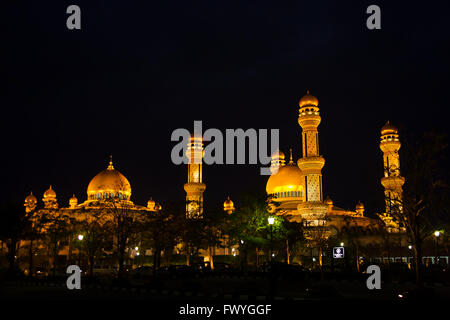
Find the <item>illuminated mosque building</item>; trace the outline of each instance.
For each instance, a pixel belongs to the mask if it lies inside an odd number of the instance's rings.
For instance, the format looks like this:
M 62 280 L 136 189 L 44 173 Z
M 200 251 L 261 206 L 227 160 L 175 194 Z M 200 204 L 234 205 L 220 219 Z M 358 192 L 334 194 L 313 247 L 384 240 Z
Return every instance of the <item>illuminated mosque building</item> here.
M 325 164 L 325 158 L 319 153 L 319 136 L 318 127 L 321 121 L 318 99 L 308 92 L 300 99 L 298 122 L 302 130 L 301 137 L 302 155 L 295 164 L 291 150 L 288 163 L 283 152 L 277 151 L 272 156 L 270 169 L 272 173 L 267 182 L 266 187 L 270 213 L 285 217 L 289 220 L 301 222 L 306 226 L 326 226 L 334 236 L 346 229 L 359 228 L 366 230 L 374 230 L 384 227 L 390 232 L 405 232 L 389 213 L 393 203 L 401 198 L 404 178 L 400 176 L 400 163 L 398 151 L 401 146 L 397 129 L 388 122 L 382 127 L 380 147 L 383 153 L 384 173 L 381 182 L 385 190 L 386 202 L 386 211 L 378 215 L 380 219 L 375 219 L 364 216 L 364 205 L 358 201 L 354 211 L 337 207 L 329 197 L 323 199 L 322 169 Z M 146 206 L 137 205 L 131 201 L 131 186 L 127 178 L 114 168 L 111 158 L 106 169 L 97 174 L 90 182 L 87 189 L 87 200 L 79 204 L 76 197 L 72 196 L 67 207 L 62 207 L 58 204 L 56 193 L 51 186 L 44 194 L 42 199 L 44 206 L 36 212 L 60 212 L 79 219 L 87 216 L 92 212 L 110 207 L 112 202 L 127 209 L 144 212 L 158 212 L 162 206 L 150 198 Z M 202 160 L 204 153 L 202 137 L 192 136 L 189 141 L 186 153 L 188 160 L 188 177 L 184 187 L 186 194 L 186 219 L 194 219 L 203 218 L 203 193 L 206 188 L 202 174 Z M 32 192 L 26 197 L 24 205 L 28 213 L 37 207 L 37 199 Z M 232 215 L 236 210 L 233 202 L 229 197 L 224 203 L 223 211 Z M 230 248 L 214 248 L 226 255 L 231 254 Z
M 358 227 L 366 230 L 371 229 L 376 229 L 385 224 L 391 232 L 398 230 L 398 226 L 389 214 L 389 199 L 386 204 L 386 213 L 379 215 L 382 220 L 369 218 L 364 216 L 364 205 L 358 200 L 354 211 L 337 207 L 329 197 L 323 200 L 322 170 L 326 161 L 319 151 L 319 138 L 318 127 L 321 121 L 318 99 L 309 92 L 299 100 L 299 111 L 298 122 L 302 130 L 302 157 L 294 163 L 291 150 L 288 164 L 286 161 L 284 153 L 278 150 L 272 155 L 271 168 L 271 174 L 266 185 L 266 192 L 269 198 L 269 206 L 271 211 L 277 215 L 284 216 L 291 221 L 303 222 L 304 226 L 329 226 L 332 234 L 336 234 L 347 228 Z M 398 152 L 400 145 L 397 129 L 388 122 L 381 130 L 381 140 L 380 147 L 383 152 L 384 165 L 387 168 L 381 182 L 384 187 L 387 198 L 400 199 L 404 180 L 399 173 L 399 157 Z
M 113 167 L 112 156 L 106 169 L 97 174 L 89 183 L 87 189 L 87 200 L 79 204 L 77 199 L 74 194 L 70 199 L 68 207 L 60 207 L 58 203 L 56 193 L 50 184 L 49 189 L 44 192 L 42 200 L 44 207 L 37 212 L 50 211 L 57 211 L 61 213 L 66 213 L 75 217 L 81 213 L 86 213 L 111 207 L 112 202 L 117 207 L 123 207 L 132 210 L 154 212 L 161 210 L 161 205 L 157 203 L 151 198 L 147 201 L 147 206 L 141 206 L 134 203 L 130 200 L 132 191 L 131 186 L 127 178 Z M 24 205 L 28 213 L 37 207 L 37 200 L 32 192 L 26 197 Z

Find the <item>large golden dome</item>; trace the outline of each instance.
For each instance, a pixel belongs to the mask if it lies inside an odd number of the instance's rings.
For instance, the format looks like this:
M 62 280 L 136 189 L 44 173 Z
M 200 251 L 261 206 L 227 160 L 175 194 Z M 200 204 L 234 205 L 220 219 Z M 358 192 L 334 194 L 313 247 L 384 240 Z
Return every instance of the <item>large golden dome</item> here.
M 301 170 L 294 164 L 291 161 L 290 163 L 279 168 L 277 173 L 271 175 L 267 182 L 266 189 L 267 194 L 274 195 L 278 198 L 293 197 L 303 197 L 303 178 Z
M 123 200 L 129 200 L 131 195 L 131 186 L 127 178 L 118 171 L 113 168 L 112 160 L 110 160 L 109 166 L 104 170 L 95 176 L 91 181 L 88 186 L 87 192 L 88 200 L 99 200 L 104 199 L 117 198 Z

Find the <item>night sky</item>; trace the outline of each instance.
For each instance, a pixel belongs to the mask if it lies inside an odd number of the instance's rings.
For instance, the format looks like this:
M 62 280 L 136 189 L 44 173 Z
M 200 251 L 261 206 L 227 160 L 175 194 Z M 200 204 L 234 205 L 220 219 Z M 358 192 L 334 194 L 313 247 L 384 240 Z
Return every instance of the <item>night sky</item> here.
M 115 168 L 124 174 L 132 185 L 132 201 L 144 205 L 150 196 L 163 204 L 169 201 L 182 201 L 186 195 L 182 187 L 187 178 L 187 167 L 171 164 L 170 152 L 175 143 L 170 141 L 171 132 L 178 128 L 193 129 L 193 120 L 202 120 L 204 129 L 211 128 L 280 128 L 281 149 L 287 154 L 292 146 L 295 160 L 301 156 L 301 130 L 297 122 L 299 99 L 309 90 L 318 97 L 322 120 L 319 130 L 320 152 L 327 160 L 323 172 L 324 196 L 330 195 L 336 206 L 353 209 L 358 199 L 365 203 L 368 216 L 382 210 L 382 154 L 378 147 L 380 127 L 388 120 L 399 127 L 402 137 L 432 129 L 448 132 L 447 118 L 450 56 L 449 5 L 441 1 L 412 2 L 334 1 L 116 1 L 10 1 L 2 6 L 2 77 L 5 81 L 1 95 L 2 120 L 1 189 L 2 200 L 22 200 L 32 190 L 39 199 L 51 183 L 62 207 L 74 193 L 82 203 L 86 198 L 86 189 L 90 180 L 108 165 L 109 154 L 113 155 Z M 204 167 L 205 206 L 220 208 L 228 194 L 235 201 L 245 192 L 264 194 L 267 177 L 259 175 L 260 165 L 217 165 Z M 78 31 L 66 29 L 66 7 L 74 3 L 81 7 L 82 29 Z M 381 6 L 381 30 L 368 30 L 366 9 L 371 3 Z

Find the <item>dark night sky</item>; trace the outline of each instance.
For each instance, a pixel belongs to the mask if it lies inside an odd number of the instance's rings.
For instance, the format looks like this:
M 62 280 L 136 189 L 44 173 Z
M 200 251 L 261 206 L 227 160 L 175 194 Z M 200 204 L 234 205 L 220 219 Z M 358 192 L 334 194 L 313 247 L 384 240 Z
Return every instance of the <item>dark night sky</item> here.
M 1 13 L 3 39 L 1 73 L 6 80 L 5 92 L 1 94 L 2 119 L 1 198 L 22 201 L 31 189 L 39 197 L 52 184 L 62 205 L 66 206 L 72 193 L 84 202 L 89 181 L 107 165 L 109 154 L 113 154 L 115 167 L 129 179 L 133 189 L 132 201 L 144 205 L 150 196 L 162 202 L 184 199 L 183 185 L 187 176 L 186 166 L 174 166 L 170 161 L 171 133 L 176 128 L 192 129 L 194 120 L 203 120 L 203 128 L 280 128 L 281 148 L 287 153 L 291 146 L 296 160 L 300 155 L 300 128 L 297 123 L 298 101 L 308 88 L 318 98 L 323 120 L 319 128 L 320 150 L 327 162 L 323 171 L 324 195 L 330 195 L 337 206 L 353 209 L 358 200 L 364 201 L 368 215 L 382 208 L 382 191 L 379 179 L 382 173 L 382 157 L 378 145 L 380 127 L 389 119 L 406 135 L 429 129 L 448 131 L 447 118 L 450 38 L 448 18 L 449 4 L 442 1 L 428 1 L 416 6 L 413 2 L 323 1 L 141 1 L 8 1 Z M 267 176 L 259 176 L 259 165 L 216 166 L 204 167 L 206 206 L 220 206 L 228 194 L 235 200 L 241 193 L 249 191 L 264 193 Z M 66 7 L 71 4 L 80 5 L 82 13 L 82 31 L 69 31 L 66 27 Z M 382 12 L 382 30 L 371 31 L 366 28 L 366 7 L 378 3 Z

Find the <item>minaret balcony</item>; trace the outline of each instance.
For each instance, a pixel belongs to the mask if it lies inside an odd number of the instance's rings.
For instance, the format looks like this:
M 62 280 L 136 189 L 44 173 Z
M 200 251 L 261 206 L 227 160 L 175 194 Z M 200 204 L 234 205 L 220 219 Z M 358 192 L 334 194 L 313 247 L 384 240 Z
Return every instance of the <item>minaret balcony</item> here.
M 405 178 L 401 176 L 387 176 L 389 177 L 385 177 L 381 178 L 381 183 L 386 190 L 397 190 L 402 187 L 405 181 Z
M 205 191 L 206 187 L 207 186 L 203 183 L 187 182 L 189 183 L 184 184 L 184 189 L 186 192 L 187 193 L 193 195 L 200 195 Z
M 317 114 L 311 113 L 313 114 L 304 113 L 300 113 L 298 118 L 298 122 L 301 127 L 305 130 L 312 129 L 316 129 L 319 125 L 321 121 L 321 118 L 317 111 Z
M 303 174 L 321 174 L 321 170 L 324 166 L 325 162 L 325 159 L 321 156 L 316 156 L 314 157 L 305 157 L 298 159 L 297 163 Z

